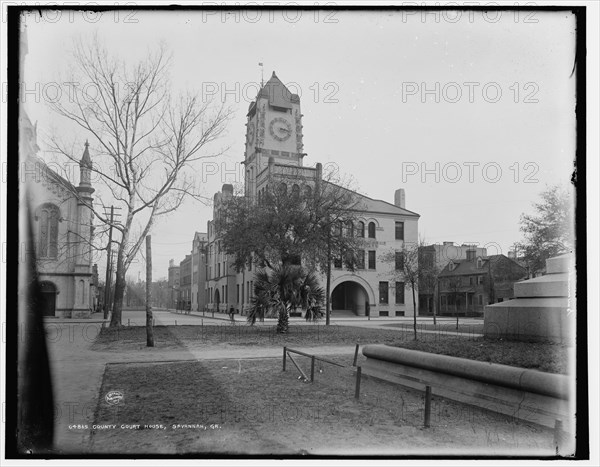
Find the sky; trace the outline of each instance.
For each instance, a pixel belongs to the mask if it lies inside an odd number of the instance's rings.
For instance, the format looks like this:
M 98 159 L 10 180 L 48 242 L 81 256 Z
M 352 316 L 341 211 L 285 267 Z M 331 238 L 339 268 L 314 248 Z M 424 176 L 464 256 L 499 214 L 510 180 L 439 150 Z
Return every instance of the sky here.
M 27 18 L 29 47 L 24 79 L 37 96 L 25 104 L 31 120 L 38 122 L 41 156 L 46 157 L 45 138 L 58 133 L 84 142 L 87 136 L 52 114 L 47 105 L 48 94 L 63 83 L 72 60 L 69 54 L 75 37 L 86 39 L 96 34 L 111 52 L 134 64 L 163 41 L 174 56 L 170 74 L 174 93 L 190 91 L 228 103 L 234 113 L 219 147 L 227 148 L 223 156 L 196 166 L 198 182 L 209 199 L 225 183 L 239 183 L 244 149 L 246 112 L 261 80 L 261 61 L 266 81 L 274 70 L 291 91 L 300 95 L 303 118 L 305 165 L 325 164 L 352 178 L 360 193 L 393 203 L 395 189 L 405 188 L 407 209 L 420 214 L 419 236 L 429 243 L 450 241 L 488 246 L 488 254 L 506 253 L 520 239 L 519 220 L 521 213 L 530 211 L 547 184 L 569 184 L 575 155 L 575 78 L 572 74 L 575 50 L 575 19 L 569 12 L 444 12 L 352 11 L 240 11 L 235 12 L 167 11 L 106 12 L 95 16 L 77 10 Z M 152 230 L 154 279 L 166 277 L 169 258 L 180 262 L 190 250 L 195 231 L 205 232 L 212 215 L 212 206 L 189 200 L 176 212 L 160 220 Z M 143 278 L 145 267 L 142 257 L 130 268 L 129 276 Z M 105 261 L 98 259 L 100 272 Z

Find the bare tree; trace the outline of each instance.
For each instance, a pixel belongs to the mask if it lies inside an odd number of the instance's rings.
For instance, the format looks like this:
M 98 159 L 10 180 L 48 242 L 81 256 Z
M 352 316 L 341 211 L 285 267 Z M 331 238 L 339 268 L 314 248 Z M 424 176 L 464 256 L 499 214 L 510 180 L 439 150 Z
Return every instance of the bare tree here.
M 120 326 L 126 273 L 157 218 L 176 210 L 188 196 L 204 201 L 192 176 L 195 164 L 203 159 L 221 154 L 222 150 L 210 150 L 211 144 L 222 135 L 231 113 L 223 104 L 213 107 L 211 102 L 203 101 L 197 96 L 189 93 L 172 99 L 168 73 L 170 58 L 162 45 L 138 63 L 132 64 L 112 57 L 96 39 L 87 44 L 77 43 L 73 54 L 75 74 L 71 82 L 82 84 L 71 86 L 71 92 L 49 106 L 60 116 L 73 122 L 89 134 L 94 144 L 92 173 L 106 191 L 100 199 L 103 206 L 109 198 L 122 208 L 123 221 L 112 225 L 121 238 L 117 242 L 117 263 L 113 311 L 110 327 Z M 50 144 L 53 151 L 76 163 L 77 157 L 71 148 L 54 135 Z M 102 208 L 90 206 L 96 218 L 106 225 L 110 223 Z
M 413 243 L 404 243 L 401 250 L 388 250 L 381 255 L 382 262 L 396 265 L 392 273 L 399 281 L 409 283 L 411 287 L 414 313 L 413 314 L 413 320 L 414 340 L 418 340 L 417 329 L 417 316 L 416 293 L 418 286 L 421 273 L 419 262 L 420 251 L 419 244 Z
M 459 328 L 459 315 L 458 304 L 459 300 L 462 296 L 462 279 L 459 275 L 455 277 L 451 277 L 448 282 L 448 289 L 452 298 L 453 298 L 456 321 L 456 330 L 460 329 Z M 465 305 L 466 308 L 466 302 Z

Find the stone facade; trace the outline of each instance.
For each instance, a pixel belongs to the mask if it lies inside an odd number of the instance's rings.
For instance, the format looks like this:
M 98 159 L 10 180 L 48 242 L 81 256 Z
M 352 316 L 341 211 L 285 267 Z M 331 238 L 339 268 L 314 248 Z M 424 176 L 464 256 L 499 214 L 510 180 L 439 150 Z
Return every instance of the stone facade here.
M 206 270 L 206 245 L 208 241 L 206 233 L 195 232 L 191 254 L 192 258 L 191 297 L 191 311 L 200 311 L 204 310 L 205 304 L 205 292 Z
M 93 279 L 92 259 L 93 217 L 91 208 L 93 188 L 90 183 L 91 164 L 87 142 L 80 166 L 80 185 L 75 187 L 51 169 L 33 153 L 26 154 L 21 169 L 21 175 L 27 186 L 38 272 L 44 299 L 42 307 L 44 315 L 49 317 L 80 318 L 89 317 L 96 307 L 97 301 L 96 285 Z
M 187 310 L 191 309 L 192 276 L 192 255 L 186 255 L 183 261 L 180 262 L 179 269 L 180 273 L 179 292 L 179 303 L 177 307 L 179 309 Z
M 333 317 L 337 311 L 358 315 L 383 316 L 412 316 L 414 311 L 409 284 L 399 278 L 394 264 L 382 260 L 383 256 L 391 250 L 401 250 L 405 243 L 417 244 L 419 215 L 405 208 L 405 194 L 403 189 L 394 192 L 394 203 L 373 199 L 357 193 L 353 193 L 360 207 L 355 231 L 364 231 L 365 251 L 364 268 L 351 272 L 333 266 L 331 284 Z M 322 166 L 304 167 L 302 120 L 299 97 L 291 93 L 274 74 L 263 87 L 249 107 L 245 151 L 245 195 L 252 200 L 259 199 L 269 183 L 285 183 L 292 191 L 314 190 L 315 184 L 322 182 Z M 215 230 L 215 224 L 212 219 L 207 226 L 208 239 L 207 248 L 207 277 L 205 290 L 208 310 L 225 311 L 231 307 L 242 313 L 249 307 L 252 296 L 256 266 L 251 264 L 241 272 L 236 272 L 232 266 L 233 262 L 224 252 Z M 213 219 L 217 218 L 223 201 L 234 195 L 232 185 L 224 184 L 220 192 L 215 193 Z M 326 283 L 323 276 L 321 282 Z

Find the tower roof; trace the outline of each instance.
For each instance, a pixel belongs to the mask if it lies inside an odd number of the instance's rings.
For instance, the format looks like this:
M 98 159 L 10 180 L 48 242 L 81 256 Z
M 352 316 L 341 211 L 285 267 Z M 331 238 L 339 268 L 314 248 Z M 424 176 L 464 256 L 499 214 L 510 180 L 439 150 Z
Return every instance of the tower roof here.
M 83 154 L 83 155 L 80 161 L 80 166 L 84 166 L 90 168 L 92 168 L 92 163 L 91 158 L 89 152 L 89 148 L 88 150 L 89 144 L 87 140 L 86 140 L 85 144 L 85 148 Z
M 257 95 L 257 100 L 261 97 L 265 97 L 268 99 L 270 106 L 292 109 L 292 103 L 300 103 L 299 96 L 290 92 L 288 88 L 283 84 L 274 71 L 273 72 L 271 78 L 266 82 Z

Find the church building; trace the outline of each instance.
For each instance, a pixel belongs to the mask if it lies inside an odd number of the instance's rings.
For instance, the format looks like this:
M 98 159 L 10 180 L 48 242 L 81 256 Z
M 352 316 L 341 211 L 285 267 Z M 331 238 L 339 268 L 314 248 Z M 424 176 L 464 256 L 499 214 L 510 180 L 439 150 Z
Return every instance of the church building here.
M 26 196 L 22 197 L 20 209 L 28 209 L 33 232 L 34 250 L 43 299 L 40 309 L 44 316 L 68 318 L 85 318 L 90 316 L 97 303 L 97 285 L 94 280 L 97 275 L 92 265 L 93 214 L 91 209 L 94 189 L 91 182 L 92 163 L 87 141 L 84 146 L 79 166 L 79 185 L 75 186 L 49 167 L 38 155 L 37 128 L 31 122 L 22 101 L 20 103 L 19 136 L 20 179 L 24 186 Z M 26 32 L 21 33 L 21 71 L 27 50 Z M 29 252 L 22 241 L 21 251 L 21 265 L 25 264 Z
M 352 193 L 361 209 L 357 214 L 357 225 L 353 226 L 354 235 L 364 238 L 364 250 L 358 251 L 358 267 L 352 272 L 342 268 L 341 262 L 332 263 L 331 290 L 332 317 L 351 316 L 412 316 L 414 311 L 409 284 L 403 279 L 394 262 L 384 261 L 383 257 L 389 258 L 389 251 L 400 251 L 405 243 L 416 244 L 418 240 L 418 214 L 405 208 L 405 193 L 402 188 L 394 192 L 393 203 L 369 198 L 358 193 Z M 310 193 L 323 177 L 322 165 L 318 163 L 313 167 L 304 166 L 306 155 L 303 151 L 302 115 L 299 96 L 290 92 L 274 73 L 250 105 L 247 115 L 245 158 L 245 196 L 255 200 L 260 199 L 269 183 L 283 184 L 292 193 Z M 208 310 L 225 311 L 232 307 L 243 314 L 250 306 L 253 290 L 253 275 L 256 269 L 251 263 L 242 272 L 236 272 L 231 259 L 222 251 L 214 222 L 224 201 L 233 196 L 233 186 L 226 183 L 214 197 L 213 220 L 208 222 L 206 301 Z M 320 283 L 326 284 L 323 276 Z

